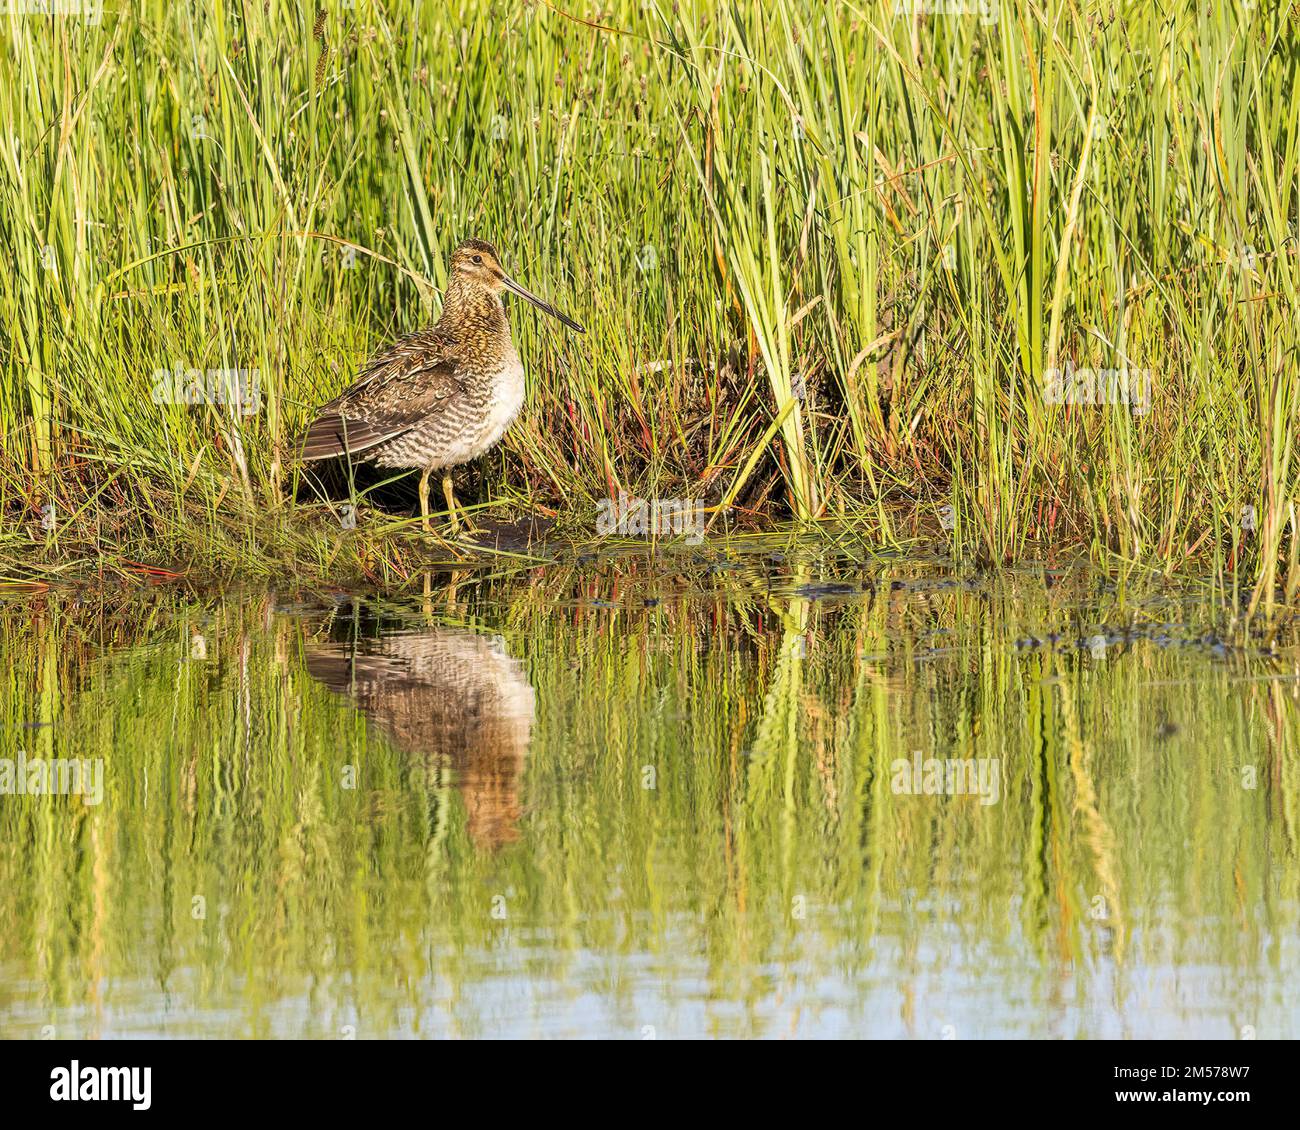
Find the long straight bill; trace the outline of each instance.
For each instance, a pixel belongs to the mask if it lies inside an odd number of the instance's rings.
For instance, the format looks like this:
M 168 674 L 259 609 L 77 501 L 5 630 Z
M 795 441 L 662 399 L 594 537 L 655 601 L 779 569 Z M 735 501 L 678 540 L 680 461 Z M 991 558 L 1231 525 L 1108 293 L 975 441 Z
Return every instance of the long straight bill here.
M 561 312 L 555 307 L 529 291 L 509 277 L 503 274 L 502 281 L 506 288 L 558 320 L 576 332 L 585 334 L 585 328 L 581 325 Z

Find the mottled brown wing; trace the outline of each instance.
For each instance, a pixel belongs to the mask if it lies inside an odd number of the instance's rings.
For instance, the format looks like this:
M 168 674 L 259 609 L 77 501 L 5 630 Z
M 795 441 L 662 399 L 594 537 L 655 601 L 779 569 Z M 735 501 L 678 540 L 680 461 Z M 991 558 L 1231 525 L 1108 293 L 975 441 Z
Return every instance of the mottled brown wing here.
M 465 390 L 455 374 L 455 363 L 448 343 L 429 334 L 415 334 L 399 340 L 371 360 L 357 382 L 325 406 L 306 431 L 302 454 L 307 461 L 359 454 L 397 438 L 442 409 Z

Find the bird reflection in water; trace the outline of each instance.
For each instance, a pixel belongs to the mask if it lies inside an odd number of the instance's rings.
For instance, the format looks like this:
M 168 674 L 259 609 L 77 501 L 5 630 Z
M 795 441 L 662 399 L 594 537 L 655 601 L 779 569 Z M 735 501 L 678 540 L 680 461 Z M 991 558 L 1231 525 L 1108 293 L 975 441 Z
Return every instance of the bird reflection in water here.
M 307 653 L 308 672 L 332 691 L 349 695 L 372 724 L 401 752 L 421 758 L 434 780 L 448 767 L 466 805 L 468 833 L 478 847 L 494 849 L 519 839 L 521 778 L 535 714 L 535 694 L 520 662 L 508 654 L 502 639 L 454 628 L 426 628 L 418 631 L 314 646 Z

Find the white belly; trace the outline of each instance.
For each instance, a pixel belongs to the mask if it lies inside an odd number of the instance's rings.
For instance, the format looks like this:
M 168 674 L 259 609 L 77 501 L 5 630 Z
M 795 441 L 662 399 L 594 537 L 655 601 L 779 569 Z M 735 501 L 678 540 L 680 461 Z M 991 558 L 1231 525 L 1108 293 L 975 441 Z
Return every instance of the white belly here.
M 495 445 L 502 437 L 521 409 L 525 396 L 525 386 L 524 371 L 517 357 L 506 365 L 498 376 L 490 410 L 484 421 L 479 437 L 479 449 L 484 451 Z
M 485 453 L 500 440 L 522 407 L 525 393 L 523 368 L 515 358 L 505 366 L 495 378 L 487 409 L 476 428 L 466 430 L 445 451 L 436 467 L 456 466 L 476 459 Z

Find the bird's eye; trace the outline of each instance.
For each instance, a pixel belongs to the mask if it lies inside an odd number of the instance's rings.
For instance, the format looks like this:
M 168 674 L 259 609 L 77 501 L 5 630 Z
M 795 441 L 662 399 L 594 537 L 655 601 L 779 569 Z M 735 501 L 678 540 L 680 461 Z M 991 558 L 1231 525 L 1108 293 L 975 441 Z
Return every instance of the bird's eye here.
M 473 255 L 473 262 L 477 264 L 482 264 L 482 259 L 481 255 Z

